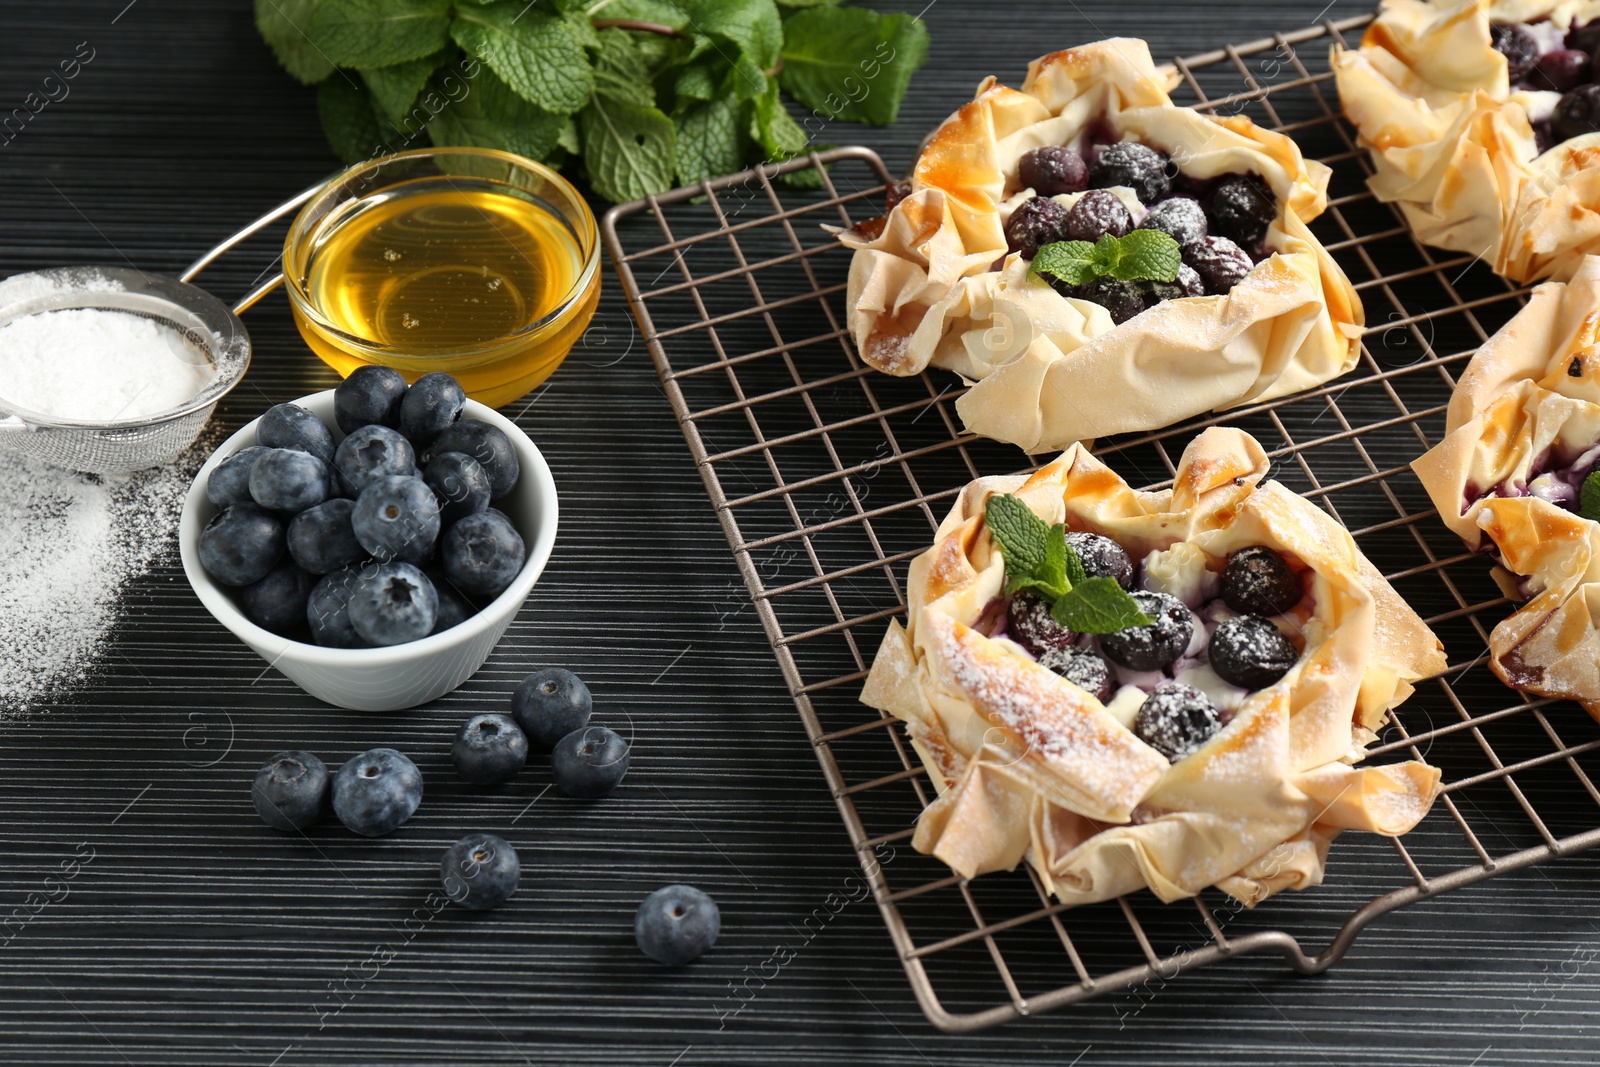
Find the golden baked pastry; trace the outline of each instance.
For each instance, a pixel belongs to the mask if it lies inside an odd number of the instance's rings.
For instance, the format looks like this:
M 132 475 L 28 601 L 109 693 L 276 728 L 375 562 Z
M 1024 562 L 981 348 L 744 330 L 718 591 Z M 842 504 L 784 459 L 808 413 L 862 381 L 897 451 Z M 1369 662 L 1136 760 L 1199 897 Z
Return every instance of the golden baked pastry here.
M 1368 183 L 1380 201 L 1397 204 L 1419 241 L 1483 258 L 1498 274 L 1518 282 L 1570 278 L 1585 254 L 1600 250 L 1600 150 L 1600 109 L 1588 120 L 1589 96 L 1600 104 L 1600 90 L 1586 88 L 1593 74 L 1590 38 L 1577 36 L 1589 22 L 1600 19 L 1600 3 L 1593 0 L 1386 0 L 1355 51 L 1335 48 L 1332 62 L 1343 110 L 1370 151 L 1375 173 Z M 1600 44 L 1600 24 L 1591 33 Z M 1575 104 L 1564 102 L 1576 88 Z
M 1173 69 L 1156 67 L 1143 40 L 1111 39 L 1035 59 L 1019 92 L 986 78 L 974 98 L 937 128 L 920 153 L 906 193 L 885 216 L 839 234 L 854 253 L 848 280 L 849 329 L 865 361 L 887 374 L 914 375 L 930 365 L 953 371 L 973 384 L 956 407 L 969 430 L 1038 453 L 1109 434 L 1157 428 L 1200 413 L 1268 400 L 1325 382 L 1355 365 L 1363 317 L 1360 301 L 1344 274 L 1306 226 L 1326 208 L 1327 167 L 1304 158 L 1290 138 L 1259 128 L 1243 116 L 1212 116 L 1172 104 Z M 1029 269 L 1034 253 L 1027 240 L 1007 240 L 1018 215 L 1045 206 L 1020 173 L 1038 150 L 1063 146 L 1078 162 L 1050 197 L 1067 212 L 1121 172 L 1106 165 L 1105 145 L 1127 154 L 1153 148 L 1166 156 L 1167 182 L 1103 186 L 1127 212 L 1127 225 L 1152 229 L 1147 210 L 1169 196 L 1206 203 L 1198 223 L 1216 233 L 1163 223 L 1179 235 L 1185 266 L 1171 286 L 1126 289 L 1098 278 L 1114 295 L 1086 295 L 1088 285 L 1054 287 Z M 1218 216 L 1215 199 L 1224 184 L 1246 201 Z M 1052 205 L 1052 234 L 1064 234 Z M 1104 226 L 1077 238 L 1092 242 Z
M 1456 386 L 1447 411 L 1446 438 L 1412 464 L 1444 522 L 1473 549 L 1493 556 L 1495 579 L 1507 597 L 1526 603 L 1490 633 L 1490 665 L 1506 685 L 1542 695 L 1575 699 L 1600 718 L 1600 628 L 1592 604 L 1600 604 L 1600 524 L 1580 514 L 1584 480 L 1600 457 L 1600 257 L 1589 255 L 1569 283 L 1543 283 L 1533 290 L 1529 303 L 1476 353 Z
M 984 478 L 969 484 L 939 528 L 933 547 L 910 563 L 906 624 L 892 624 L 875 658 L 861 700 L 902 720 L 940 796 L 919 818 L 913 844 L 968 877 L 1029 861 L 1058 899 L 1076 904 L 1105 900 L 1145 886 L 1167 902 L 1215 885 L 1249 906 L 1282 889 L 1319 884 L 1330 841 L 1345 828 L 1402 835 L 1424 817 L 1437 793 L 1440 772 L 1419 762 L 1356 767 L 1389 710 L 1410 695 L 1413 682 L 1446 666 L 1439 641 L 1360 553 L 1349 534 L 1319 508 L 1265 477 L 1270 463 L 1257 442 L 1239 429 L 1211 428 L 1184 452 L 1172 490 L 1138 493 L 1078 444 L 1030 476 Z M 1046 523 L 1064 523 L 1084 565 L 1080 584 L 1095 573 L 1128 583 L 1156 625 L 1057 644 L 1022 591 L 1006 600 L 1017 569 L 988 518 L 1009 495 Z M 1241 659 L 1265 662 L 1273 644 L 1288 654 L 1254 685 L 1239 688 Z M 1161 667 L 1154 649 L 1184 624 L 1192 628 L 1180 654 Z M 1109 684 L 1078 668 L 1090 658 L 1116 673 Z M 1273 618 L 1237 613 L 1253 607 Z

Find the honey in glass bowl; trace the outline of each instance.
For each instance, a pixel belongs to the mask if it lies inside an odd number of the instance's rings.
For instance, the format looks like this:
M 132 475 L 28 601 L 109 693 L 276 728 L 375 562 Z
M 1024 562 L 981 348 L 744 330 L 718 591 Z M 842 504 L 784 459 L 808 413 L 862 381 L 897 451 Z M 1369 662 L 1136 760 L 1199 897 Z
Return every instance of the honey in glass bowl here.
M 508 153 L 479 149 L 425 149 L 374 160 L 338 175 L 302 208 L 285 244 L 285 275 L 297 325 L 312 351 L 344 375 L 369 362 L 394 367 L 411 379 L 435 370 L 454 374 L 472 398 L 499 407 L 540 384 L 558 366 L 591 319 L 599 296 L 598 243 L 592 214 L 573 188 L 547 167 Z

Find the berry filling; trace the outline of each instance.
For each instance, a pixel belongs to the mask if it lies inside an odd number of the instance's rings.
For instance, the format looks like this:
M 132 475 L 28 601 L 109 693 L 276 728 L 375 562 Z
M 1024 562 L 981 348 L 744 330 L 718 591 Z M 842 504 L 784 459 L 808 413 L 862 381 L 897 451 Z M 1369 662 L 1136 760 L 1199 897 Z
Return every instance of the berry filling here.
M 1572 138 L 1600 131 L 1600 85 L 1595 84 L 1600 68 L 1595 56 L 1600 49 L 1600 21 L 1574 24 L 1566 31 L 1548 21 L 1491 25 L 1492 44 L 1506 59 L 1512 96 L 1526 109 L 1535 135 L 1539 153 Z

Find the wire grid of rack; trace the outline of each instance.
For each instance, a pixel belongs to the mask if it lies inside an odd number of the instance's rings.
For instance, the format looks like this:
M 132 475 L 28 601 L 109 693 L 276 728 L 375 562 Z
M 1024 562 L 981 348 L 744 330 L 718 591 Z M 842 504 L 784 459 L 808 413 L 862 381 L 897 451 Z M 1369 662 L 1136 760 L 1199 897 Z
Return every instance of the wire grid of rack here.
M 1451 666 L 1418 689 L 1371 751 L 1371 759 L 1425 758 L 1444 771 L 1444 792 L 1431 815 L 1403 841 L 1347 833 L 1332 847 L 1325 886 L 1303 894 L 1285 893 L 1248 912 L 1214 890 L 1169 906 L 1144 893 L 1076 909 L 1052 902 L 1029 869 L 966 880 L 908 846 L 914 821 L 934 790 L 897 725 L 856 700 L 887 621 L 903 612 L 904 565 L 929 545 L 933 529 L 968 479 L 1035 467 L 1042 458 L 963 433 L 953 408 L 962 383 L 943 371 L 897 380 L 861 363 L 843 326 L 847 253 L 823 230 L 880 214 L 890 173 L 870 149 L 840 148 L 613 208 L 602 225 L 610 253 L 919 1003 L 937 1028 L 967 1032 L 1110 992 L 1138 1000 L 1137 987 L 1231 956 L 1271 950 L 1304 974 L 1329 968 L 1371 919 L 1406 904 L 1600 843 L 1600 728 L 1575 704 L 1530 698 L 1502 687 L 1482 662 L 1488 631 L 1511 609 L 1487 571 L 1438 521 L 1407 463 L 1440 439 L 1453 379 L 1480 343 L 1522 305 L 1525 295 L 1471 259 L 1417 245 L 1397 213 L 1367 192 L 1368 161 L 1339 113 L 1327 63 L 1329 48 L 1369 21 L 1365 17 L 1306 28 L 1174 61 L 1183 81 L 1174 99 L 1212 113 L 1239 113 L 1290 135 L 1333 169 L 1329 209 L 1312 227 L 1362 293 L 1368 324 L 1358 368 L 1318 390 L 1149 433 L 1102 440 L 1095 451 L 1137 486 L 1169 485 L 1181 447 L 1206 425 L 1233 424 L 1254 433 L 1273 457 L 1273 476 L 1329 511 L 1444 640 Z

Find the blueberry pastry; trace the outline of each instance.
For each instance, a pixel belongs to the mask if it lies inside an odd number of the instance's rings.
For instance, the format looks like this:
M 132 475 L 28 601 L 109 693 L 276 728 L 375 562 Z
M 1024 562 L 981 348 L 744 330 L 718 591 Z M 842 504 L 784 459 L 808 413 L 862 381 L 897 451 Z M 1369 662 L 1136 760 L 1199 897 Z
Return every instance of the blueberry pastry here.
M 1346 828 L 1403 835 L 1425 815 L 1438 792 L 1440 773 L 1421 761 L 1358 766 L 1391 708 L 1446 663 L 1438 640 L 1361 554 L 1348 533 L 1319 508 L 1265 477 L 1269 461 L 1256 441 L 1237 429 L 1211 428 L 1190 443 L 1170 491 L 1136 492 L 1078 444 L 1031 476 L 987 478 L 970 483 L 940 527 L 933 547 L 910 564 L 907 621 L 890 625 L 865 684 L 861 700 L 902 720 L 940 796 L 920 814 L 913 844 L 968 877 L 1029 861 L 1051 892 L 1069 904 L 1104 900 L 1145 887 L 1167 902 L 1216 886 L 1249 906 L 1281 890 L 1319 884 L 1331 840 Z
M 1493 629 L 1489 639 L 1491 669 L 1508 685 L 1528 692 L 1577 700 L 1600 719 L 1600 570 L 1600 369 L 1600 257 L 1588 256 L 1569 283 L 1543 283 L 1534 289 L 1527 305 L 1479 349 L 1458 382 L 1448 407 L 1445 439 L 1412 464 L 1444 522 L 1472 549 L 1495 561 L 1494 577 L 1507 597 L 1523 605 Z
M 1379 200 L 1396 204 L 1421 242 L 1485 259 L 1498 274 L 1518 282 L 1569 278 L 1600 237 L 1600 110 L 1595 51 L 1600 45 L 1600 4 L 1575 0 L 1386 0 L 1356 50 L 1335 49 L 1333 65 L 1343 109 L 1371 154 L 1375 171 L 1369 183 Z
M 1291 139 L 1257 127 L 1244 116 L 1212 116 L 1174 105 L 1167 93 L 1178 75 L 1153 64 L 1144 41 L 1115 38 L 1034 60 L 1020 91 L 986 80 L 973 100 L 947 119 L 924 144 L 909 182 L 892 189 L 888 214 L 839 233 L 854 253 L 848 281 L 849 329 L 865 361 L 885 374 L 915 375 L 930 365 L 956 372 L 972 384 L 956 405 L 969 430 L 1040 453 L 1112 433 L 1158 428 L 1199 413 L 1269 400 L 1325 382 L 1354 366 L 1364 313 L 1353 287 L 1306 226 L 1326 208 L 1327 167 L 1304 159 Z

